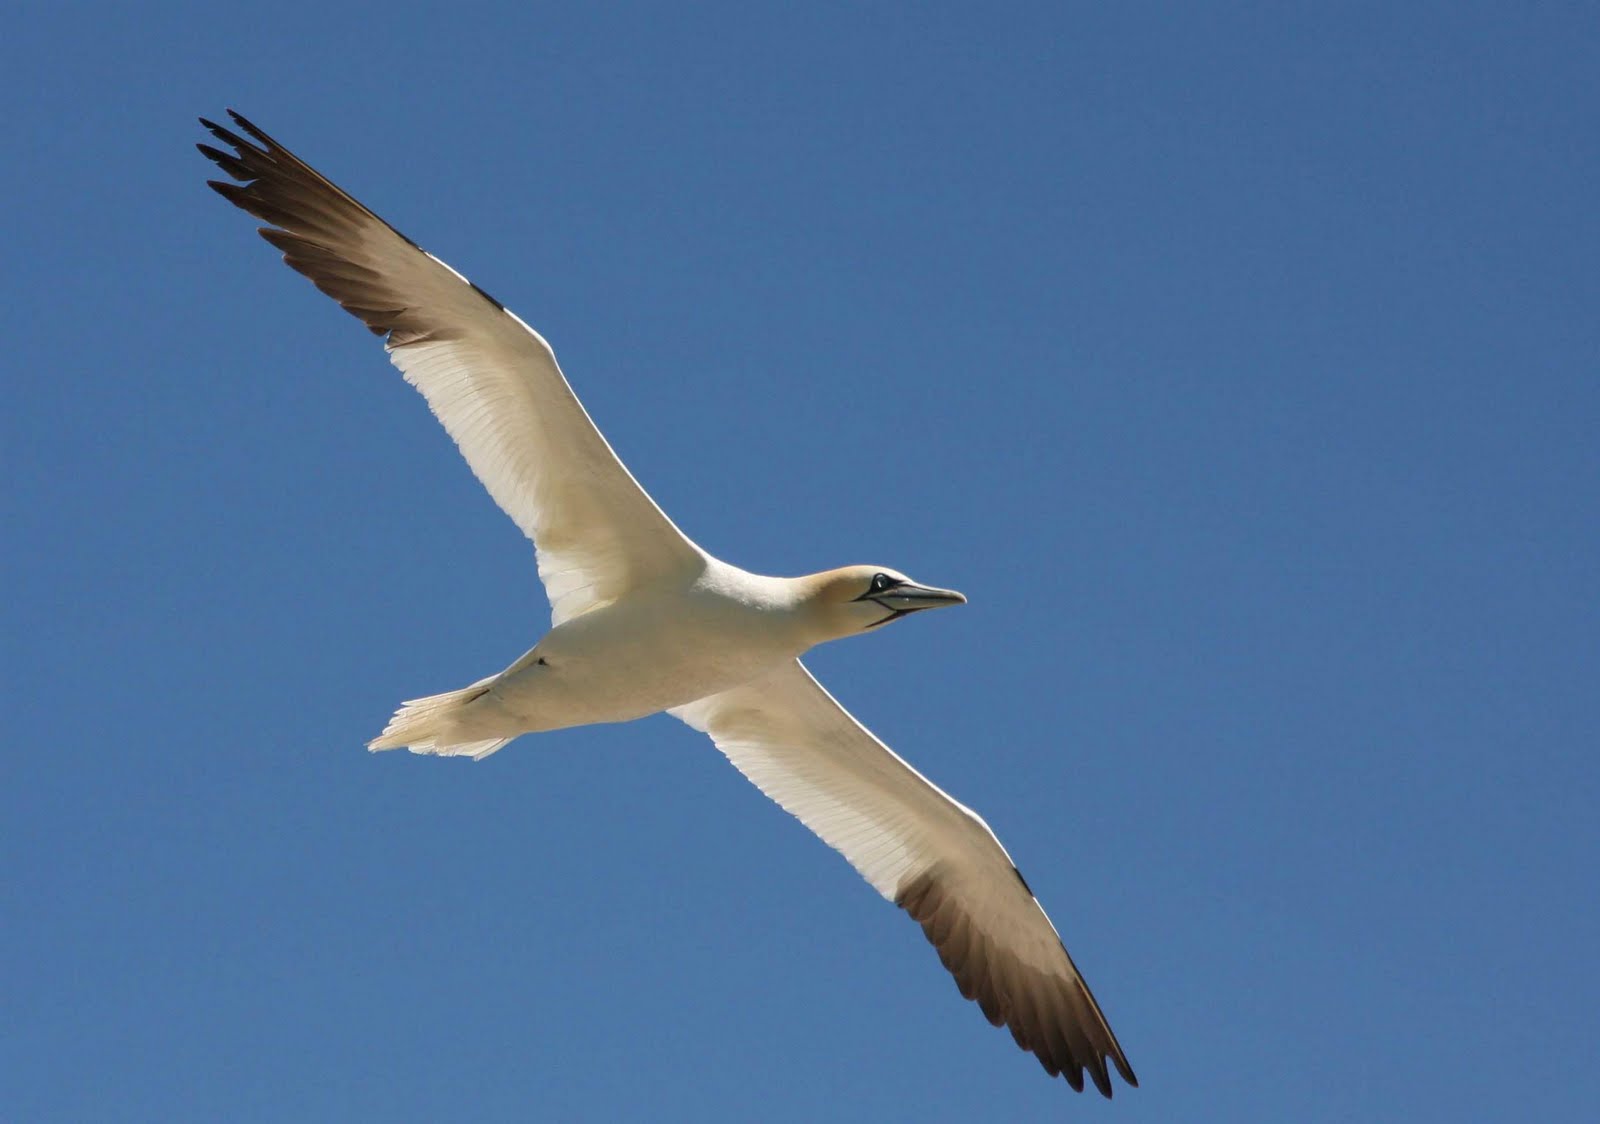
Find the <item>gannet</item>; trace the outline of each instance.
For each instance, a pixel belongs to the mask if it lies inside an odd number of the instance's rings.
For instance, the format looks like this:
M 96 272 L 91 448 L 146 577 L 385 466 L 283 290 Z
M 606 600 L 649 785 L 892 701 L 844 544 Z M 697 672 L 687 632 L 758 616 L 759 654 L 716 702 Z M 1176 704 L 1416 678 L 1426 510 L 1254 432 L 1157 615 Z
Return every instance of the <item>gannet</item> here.
M 200 123 L 234 152 L 196 146 L 237 183 L 208 181 L 222 197 L 269 224 L 258 231 L 298 271 L 384 340 L 388 357 L 425 399 L 489 494 L 531 540 L 552 611 L 552 627 L 534 647 L 503 671 L 459 689 L 405 702 L 369 748 L 484 759 L 520 735 L 585 724 L 627 721 L 663 710 L 702 732 L 757 787 L 845 857 L 876 890 L 919 922 L 964 996 L 1075 1090 L 1083 1090 L 1085 1070 L 1103 1096 L 1112 1096 L 1108 1059 L 1130 1086 L 1138 1082 L 1098 1005 L 1016 865 L 983 820 L 930 782 L 843 709 L 798 658 L 821 642 L 868 633 L 918 612 L 965 603 L 959 592 L 922 584 L 887 566 L 855 565 L 798 578 L 761 576 L 712 557 L 681 533 L 621 463 L 573 393 L 545 339 L 487 293 L 409 239 L 231 109 L 228 115 L 250 140 L 203 118 Z

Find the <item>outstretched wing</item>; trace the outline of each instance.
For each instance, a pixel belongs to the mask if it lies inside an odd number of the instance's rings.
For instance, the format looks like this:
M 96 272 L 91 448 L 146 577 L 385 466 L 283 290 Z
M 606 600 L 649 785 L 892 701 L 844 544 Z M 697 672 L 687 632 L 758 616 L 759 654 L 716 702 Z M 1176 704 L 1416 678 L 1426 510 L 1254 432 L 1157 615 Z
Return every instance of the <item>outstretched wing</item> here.
M 222 197 L 270 224 L 259 233 L 284 253 L 284 260 L 385 340 L 389 357 L 425 398 L 487 491 L 537 547 L 538 565 L 557 624 L 666 574 L 701 566 L 704 556 L 660 510 L 621 463 L 569 387 L 547 342 L 493 298 L 421 248 L 241 116 L 229 114 L 250 140 L 202 118 L 201 123 L 234 151 L 230 154 L 203 144 L 198 149 L 238 183 L 209 182 Z
M 839 852 L 874 886 L 919 922 L 966 998 L 975 1000 L 993 1025 L 1007 1025 L 1020 1047 L 1034 1053 L 1046 1070 L 1082 1091 L 1085 1070 L 1105 1097 L 1112 1096 L 1107 1059 L 1131 1086 L 1138 1083 L 1114 1035 L 1052 925 L 1003 847 L 978 816 L 946 795 L 850 716 L 797 661 L 756 681 L 669 711 L 708 736 L 747 778 Z

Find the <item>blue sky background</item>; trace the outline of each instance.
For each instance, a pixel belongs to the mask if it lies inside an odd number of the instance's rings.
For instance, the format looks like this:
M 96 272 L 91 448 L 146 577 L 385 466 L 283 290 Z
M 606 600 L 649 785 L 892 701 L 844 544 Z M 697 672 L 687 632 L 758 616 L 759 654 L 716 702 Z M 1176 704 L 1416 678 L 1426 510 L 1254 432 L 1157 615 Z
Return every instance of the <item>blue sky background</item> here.
M 1600 330 L 1600 16 L 1587 4 L 855 6 L 502 5 L 498 7 L 24 4 L 5 30 L 6 539 L 3 1115 L 15 1121 L 151 1120 L 1576 1120 L 1600 1099 L 1593 1035 L 1600 998 Z M 1144 1081 L 1109 1104 L 1072 1095 L 962 1001 L 917 929 L 686 728 L 666 718 L 524 739 L 481 766 L 362 751 L 401 698 L 462 685 L 520 655 L 548 622 L 529 550 L 365 331 L 289 270 L 204 183 L 195 118 L 235 106 L 540 328 L 619 454 L 690 535 L 736 564 L 779 574 L 872 560 L 969 592 L 971 605 L 814 653 L 812 666 L 848 707 L 939 783 L 987 816 L 1054 917 Z

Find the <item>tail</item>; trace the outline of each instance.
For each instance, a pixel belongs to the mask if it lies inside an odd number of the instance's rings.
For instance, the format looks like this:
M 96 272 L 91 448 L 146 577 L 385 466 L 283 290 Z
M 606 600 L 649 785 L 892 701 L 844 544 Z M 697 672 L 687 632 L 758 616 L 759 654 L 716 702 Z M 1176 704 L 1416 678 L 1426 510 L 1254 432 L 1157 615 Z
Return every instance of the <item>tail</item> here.
M 369 750 L 376 751 L 405 747 L 414 753 L 447 756 L 467 756 L 479 761 L 507 744 L 512 737 L 473 738 L 472 731 L 463 729 L 461 709 L 486 693 L 494 676 L 464 688 L 404 702 L 378 737 L 368 743 Z

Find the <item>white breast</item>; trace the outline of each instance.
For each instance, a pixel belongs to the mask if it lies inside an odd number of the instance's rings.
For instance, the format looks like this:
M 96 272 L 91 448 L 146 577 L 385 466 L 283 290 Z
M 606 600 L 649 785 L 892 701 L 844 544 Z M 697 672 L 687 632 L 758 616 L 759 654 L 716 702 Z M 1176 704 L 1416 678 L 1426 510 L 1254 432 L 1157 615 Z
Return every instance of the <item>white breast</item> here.
M 490 695 L 529 732 L 583 724 L 626 721 L 699 699 L 743 683 L 799 655 L 808 645 L 801 638 L 786 583 L 749 574 L 720 563 L 701 573 L 689 585 L 673 584 L 645 590 L 560 624 L 530 653 L 494 681 Z

